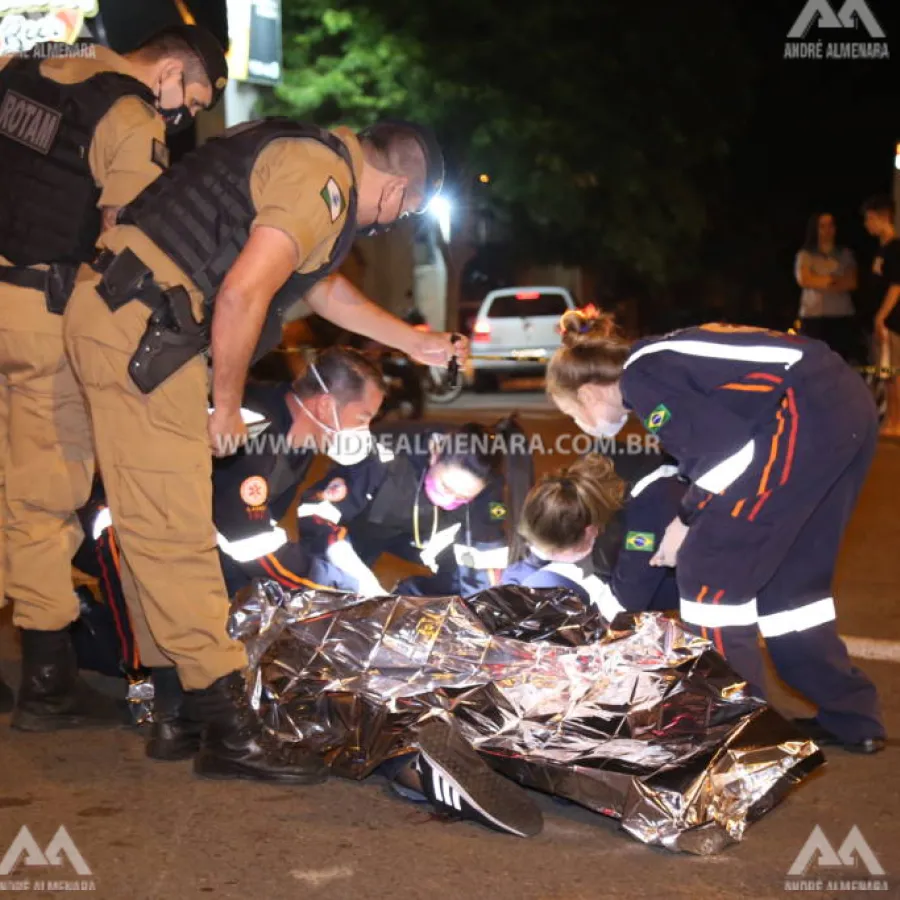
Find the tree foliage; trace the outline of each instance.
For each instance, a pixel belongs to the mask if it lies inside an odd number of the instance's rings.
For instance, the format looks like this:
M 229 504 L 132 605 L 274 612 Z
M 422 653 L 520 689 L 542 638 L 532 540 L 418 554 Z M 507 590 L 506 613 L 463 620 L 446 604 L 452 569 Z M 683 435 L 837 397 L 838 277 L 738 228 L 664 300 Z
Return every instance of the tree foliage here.
M 360 126 L 387 112 L 421 118 L 435 127 L 448 154 L 453 189 L 464 203 L 488 202 L 494 214 L 508 224 L 514 244 L 532 259 L 619 265 L 661 284 L 685 274 L 704 234 L 732 141 L 745 116 L 754 68 L 743 46 L 733 4 L 707 0 L 625 2 L 570 0 L 537 3 L 461 0 L 284 0 L 285 79 L 270 110 L 331 124 L 340 121 Z M 481 171 L 492 176 L 488 189 L 476 182 Z

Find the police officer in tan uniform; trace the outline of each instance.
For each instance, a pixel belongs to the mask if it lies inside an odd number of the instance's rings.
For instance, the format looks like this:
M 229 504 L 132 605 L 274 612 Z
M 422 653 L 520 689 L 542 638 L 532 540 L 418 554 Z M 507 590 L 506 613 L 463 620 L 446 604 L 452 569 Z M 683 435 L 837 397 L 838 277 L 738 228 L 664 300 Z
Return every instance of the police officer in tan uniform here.
M 162 31 L 125 57 L 97 45 L 91 57 L 0 57 L 0 329 L 0 474 L 5 476 L 6 569 L 5 595 L 14 601 L 14 623 L 23 630 L 23 679 L 13 725 L 24 730 L 57 730 L 108 717 L 76 679 L 74 656 L 66 629 L 79 615 L 79 604 L 72 590 L 70 559 L 82 536 L 72 511 L 89 496 L 93 466 L 91 431 L 83 398 L 65 357 L 61 318 L 80 263 L 93 258 L 98 235 L 119 210 L 162 173 L 167 164 L 166 131 L 190 125 L 191 115 L 213 103 L 223 90 L 227 70 L 223 51 L 211 33 L 184 25 Z
M 304 296 L 310 311 L 433 365 L 467 349 L 447 335 L 421 333 L 372 304 L 342 281 L 326 278 L 344 259 L 360 228 L 381 229 L 405 214 L 422 211 L 443 182 L 443 158 L 430 133 L 409 123 L 381 123 L 358 136 L 345 127 L 329 132 L 283 118 L 242 125 L 199 148 L 163 175 L 120 214 L 118 225 L 102 236 L 104 252 L 91 268 L 84 267 L 66 313 L 65 336 L 75 372 L 88 397 L 98 456 L 122 556 L 123 582 L 143 660 L 149 667 L 175 667 L 186 694 L 185 711 L 206 726 L 195 768 L 197 774 L 310 783 L 325 778 L 325 766 L 311 755 L 271 745 L 247 702 L 241 671 L 248 663 L 243 646 L 226 635 L 228 599 L 217 555 L 211 496 L 211 448 L 223 454 L 245 434 L 239 410 L 249 365 L 280 341 L 282 313 Z M 321 423 L 335 441 L 357 426 L 335 406 Z M 212 355 L 212 414 L 208 412 L 207 348 Z

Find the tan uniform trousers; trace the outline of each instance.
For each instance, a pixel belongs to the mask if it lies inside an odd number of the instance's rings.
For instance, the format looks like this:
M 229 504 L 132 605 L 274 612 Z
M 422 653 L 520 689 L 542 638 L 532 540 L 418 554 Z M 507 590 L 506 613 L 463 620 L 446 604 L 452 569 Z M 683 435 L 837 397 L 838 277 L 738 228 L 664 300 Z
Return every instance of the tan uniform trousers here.
M 0 581 L 5 575 L 5 588 L 0 598 L 9 597 L 14 602 L 14 624 L 32 630 L 61 630 L 79 617 L 79 607 L 72 585 L 71 560 L 83 538 L 75 512 L 89 497 L 93 471 L 93 453 L 90 426 L 82 394 L 63 350 L 63 317 L 47 312 L 42 292 L 0 283 L 0 480 L 5 498 L 0 500 L 6 549 L 0 567 Z
M 212 462 L 208 438 L 208 378 L 204 359 L 198 356 L 151 393 L 144 396 L 131 380 L 127 366 L 146 328 L 150 310 L 139 301 L 132 301 L 112 313 L 94 289 L 100 277 L 84 266 L 65 315 L 65 340 L 74 371 L 87 396 L 98 462 L 121 554 L 123 586 L 143 664 L 153 667 L 176 665 L 182 685 L 189 690 L 201 689 L 247 664 L 244 647 L 227 636 L 228 598 L 218 557 L 212 514 Z

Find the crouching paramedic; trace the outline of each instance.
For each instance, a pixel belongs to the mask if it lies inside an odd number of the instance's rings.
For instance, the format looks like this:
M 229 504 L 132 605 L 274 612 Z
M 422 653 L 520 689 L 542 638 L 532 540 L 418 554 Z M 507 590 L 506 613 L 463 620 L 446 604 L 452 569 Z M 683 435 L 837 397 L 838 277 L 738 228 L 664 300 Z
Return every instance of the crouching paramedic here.
M 236 454 L 216 460 L 213 470 L 213 505 L 220 559 L 230 595 L 257 578 L 273 579 L 287 589 L 324 588 L 358 592 L 358 581 L 330 562 L 326 549 L 319 553 L 302 543 L 290 539 L 281 524 L 317 451 L 347 462 L 351 453 L 364 458 L 372 447 L 368 425 L 384 398 L 380 370 L 362 354 L 347 348 L 333 348 L 323 351 L 292 384 L 249 384 L 241 413 L 255 433 Z M 105 660 L 119 655 L 119 669 L 131 677 L 137 672 L 143 677 L 141 657 L 134 646 L 130 617 L 124 608 L 112 516 L 102 496 L 84 509 L 86 540 L 74 564 L 97 578 L 104 604 L 94 610 L 94 642 L 115 635 L 96 655 Z M 150 669 L 154 690 L 154 714 L 146 754 L 158 760 L 178 760 L 194 755 L 199 746 L 199 727 L 183 708 L 183 693 L 174 668 Z M 101 627 L 112 617 L 116 628 Z M 334 426 L 318 425 L 313 416 Z
M 309 783 L 326 777 L 325 765 L 302 750 L 272 744 L 247 702 L 241 670 L 246 666 L 245 648 L 226 634 L 228 598 L 218 558 L 212 508 L 210 444 L 222 453 L 247 434 L 240 413 L 248 365 L 280 341 L 282 311 L 308 292 L 309 306 L 324 316 L 437 364 L 446 364 L 458 349 L 448 336 L 420 334 L 351 291 L 314 287 L 347 255 L 359 225 L 389 224 L 404 214 L 421 211 L 440 184 L 443 166 L 439 150 L 419 127 L 395 123 L 374 127 L 358 137 L 345 129 L 332 133 L 279 118 L 248 124 L 205 144 L 163 175 L 120 213 L 117 225 L 104 233 L 94 268 L 84 267 L 66 312 L 65 339 L 75 372 L 87 397 L 99 463 L 120 548 L 123 582 L 144 663 L 153 669 L 175 666 L 193 716 L 208 726 L 194 767 L 197 774 Z M 213 412 L 209 413 L 206 350 L 211 351 Z
M 492 433 L 475 424 L 447 431 L 431 426 L 380 433 L 378 451 L 358 466 L 333 466 L 328 475 L 306 492 L 297 513 L 303 540 L 321 540 L 324 531 L 332 561 L 359 580 L 362 594 L 386 593 L 370 569 L 384 552 L 410 562 L 429 567 L 433 575 L 407 577 L 394 587 L 395 594 L 433 596 L 460 594 L 467 597 L 496 583 L 508 560 L 509 539 L 505 525 L 515 520 L 532 479 L 531 458 L 524 449 L 524 435 L 515 419 L 506 419 Z M 514 435 L 522 436 L 522 447 L 516 452 Z
M 528 492 L 518 526 L 518 537 L 512 553 L 513 561 L 503 574 L 500 583 L 536 588 L 564 588 L 578 596 L 584 603 L 595 605 L 609 622 L 623 611 L 607 583 L 595 573 L 592 552 L 595 542 L 622 506 L 624 484 L 616 475 L 611 459 L 591 453 L 559 473 L 546 476 Z
M 836 628 L 832 581 L 841 539 L 872 460 L 877 438 L 877 415 L 864 382 L 822 342 L 754 328 L 707 324 L 628 346 L 607 316 L 591 321 L 578 314 L 563 316 L 563 344 L 548 366 L 548 392 L 564 413 L 592 424 L 617 426 L 633 409 L 679 463 L 680 472 L 691 481 L 677 518 L 668 526 L 656 554 L 656 564 L 676 565 L 682 620 L 708 635 L 755 692 L 760 693 L 765 682 L 758 636 L 761 632 L 780 677 L 819 706 L 816 720 L 806 724 L 819 740 L 838 743 L 853 751 L 872 753 L 884 747 L 884 733 L 875 686 L 851 661 Z
M 383 401 L 384 385 L 379 368 L 359 352 L 346 348 L 325 349 L 290 386 L 250 385 L 243 406 L 266 420 L 263 431 L 235 455 L 215 461 L 213 483 L 214 518 L 225 580 L 230 595 L 257 578 L 272 579 L 288 589 L 327 588 L 359 592 L 359 580 L 333 564 L 326 546 L 317 549 L 301 541 L 291 540 L 279 524 L 291 505 L 317 451 L 348 466 L 367 458 L 374 447 L 369 425 Z
M 162 173 L 167 164 L 166 130 L 189 124 L 193 114 L 212 105 L 224 89 L 227 71 L 223 49 L 209 32 L 189 25 L 162 30 L 125 57 L 97 45 L 89 57 L 32 58 L 28 56 L 0 58 L 0 333 L 0 485 L 5 474 L 5 502 L 0 503 L 7 522 L 5 555 L 0 548 L 0 581 L 6 557 L 9 567 L 6 589 L 0 583 L 0 606 L 7 595 L 14 602 L 14 622 L 22 631 L 22 685 L 12 723 L 15 728 L 44 731 L 119 720 L 78 679 L 68 628 L 80 612 L 71 587 L 70 558 L 80 539 L 74 510 L 89 498 L 93 460 L 90 426 L 80 392 L 64 352 L 62 315 L 80 264 L 93 258 L 100 230 L 113 222 L 116 212 Z

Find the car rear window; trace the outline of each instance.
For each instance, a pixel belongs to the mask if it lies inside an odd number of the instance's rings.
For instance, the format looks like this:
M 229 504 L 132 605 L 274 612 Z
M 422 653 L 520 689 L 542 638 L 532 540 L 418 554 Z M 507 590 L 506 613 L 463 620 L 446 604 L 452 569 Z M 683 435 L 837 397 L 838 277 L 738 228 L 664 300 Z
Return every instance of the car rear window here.
M 518 295 L 504 295 L 494 298 L 487 312 L 487 316 L 494 318 L 527 317 L 544 316 L 560 316 L 569 309 L 564 296 L 557 293 L 522 292 Z

